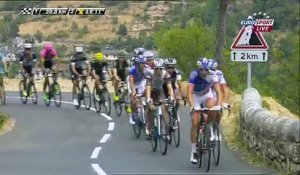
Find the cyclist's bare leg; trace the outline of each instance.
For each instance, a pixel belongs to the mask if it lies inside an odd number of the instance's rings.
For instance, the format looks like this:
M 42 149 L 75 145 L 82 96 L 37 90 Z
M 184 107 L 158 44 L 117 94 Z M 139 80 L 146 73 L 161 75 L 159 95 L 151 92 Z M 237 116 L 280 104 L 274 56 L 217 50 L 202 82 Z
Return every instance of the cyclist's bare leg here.
M 73 81 L 72 79 L 73 86 L 72 90 L 74 94 L 77 94 L 78 82 L 77 78 L 76 80 L 75 78 Z
M 49 82 L 49 77 L 47 76 L 46 75 L 45 80 L 43 84 L 43 92 L 47 91 L 46 90 L 46 86 Z

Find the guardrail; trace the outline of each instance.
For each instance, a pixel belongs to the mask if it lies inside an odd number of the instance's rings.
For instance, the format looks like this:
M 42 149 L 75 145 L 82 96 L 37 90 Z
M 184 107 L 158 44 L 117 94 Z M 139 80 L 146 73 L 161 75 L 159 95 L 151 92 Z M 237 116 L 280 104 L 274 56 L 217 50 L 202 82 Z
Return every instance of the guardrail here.
M 288 173 L 295 174 L 300 174 L 300 120 L 294 119 L 289 118 L 284 116 L 277 116 L 262 107 L 262 99 L 259 93 L 256 89 L 252 88 L 247 88 L 243 93 L 242 97 L 240 113 L 241 119 L 240 121 L 242 138 L 243 138 L 244 142 L 248 143 L 250 148 L 256 151 L 258 155 L 262 156 L 264 160 L 270 163 L 274 163 L 279 169 L 283 170 Z

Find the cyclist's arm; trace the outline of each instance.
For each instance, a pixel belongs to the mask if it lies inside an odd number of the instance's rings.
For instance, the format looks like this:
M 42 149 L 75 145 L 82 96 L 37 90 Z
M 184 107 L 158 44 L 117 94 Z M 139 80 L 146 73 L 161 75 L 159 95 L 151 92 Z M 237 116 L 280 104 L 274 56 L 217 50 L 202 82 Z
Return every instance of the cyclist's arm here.
M 74 74 L 78 75 L 80 74 L 76 71 L 75 66 L 75 62 L 71 62 L 71 69 Z
M 91 71 L 91 66 L 89 61 L 87 59 L 86 63 L 88 67 L 88 75 Z
M 221 88 L 219 83 L 214 83 L 214 88 L 217 94 L 217 104 L 215 105 L 221 105 L 222 103 L 222 95 Z
M 136 94 L 135 90 L 134 77 L 135 76 L 130 75 L 129 78 L 129 82 L 132 94 Z
M 147 80 L 146 87 L 146 98 L 147 100 L 151 99 L 151 88 L 152 80 L 148 78 L 147 78 L 146 82 Z
M 166 72 L 165 78 L 165 82 L 167 85 L 168 92 L 171 99 L 174 99 L 174 95 L 173 91 L 171 78 L 169 74 Z
M 178 87 L 179 93 L 178 92 L 180 99 L 181 97 L 181 87 L 182 89 L 181 85 L 182 81 L 181 83 L 182 78 L 180 73 L 179 72 L 176 76 L 176 82 Z
M 194 93 L 193 95 L 195 83 L 195 78 L 198 76 L 196 72 L 192 72 L 189 77 L 189 82 L 187 96 L 189 105 L 191 106 L 189 107 L 193 107 L 194 105 Z

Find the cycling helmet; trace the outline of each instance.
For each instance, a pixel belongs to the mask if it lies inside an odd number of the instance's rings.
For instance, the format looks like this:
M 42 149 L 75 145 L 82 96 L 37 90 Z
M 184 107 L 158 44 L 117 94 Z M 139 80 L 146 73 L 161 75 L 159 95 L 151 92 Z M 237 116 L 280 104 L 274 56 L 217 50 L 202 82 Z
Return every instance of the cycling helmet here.
M 77 46 L 76 48 L 75 46 L 75 51 L 78 53 L 82 53 L 83 52 L 83 48 L 79 46 Z
M 155 60 L 154 58 L 154 68 L 163 68 L 164 66 L 164 60 L 160 58 L 156 58 Z
M 145 51 L 143 55 L 144 55 L 144 57 L 148 60 L 150 58 L 152 58 L 153 60 L 154 56 L 153 52 L 149 51 Z
M 177 63 L 175 58 L 166 58 L 164 61 L 165 65 L 176 65 Z
M 217 61 L 213 59 L 209 59 L 209 69 L 215 69 L 219 66 L 218 65 Z
M 32 44 L 30 43 L 25 43 L 24 46 L 25 49 L 31 49 L 32 48 Z
M 143 54 L 145 51 L 145 49 L 141 47 L 139 48 L 134 49 L 134 54 L 137 55 L 143 55 Z
M 94 58 L 98 61 L 103 61 L 104 57 L 103 53 L 99 52 L 98 52 L 94 54 Z
M 44 45 L 44 49 L 48 51 L 49 51 L 53 50 L 53 46 L 52 43 L 47 43 Z
M 144 56 L 143 55 L 139 55 L 135 57 L 134 58 L 134 63 L 140 64 L 144 64 L 145 62 L 146 61 Z
M 125 58 L 125 57 L 127 54 L 128 53 L 124 50 L 120 50 L 118 53 L 118 58 Z
M 209 69 L 210 67 L 210 63 L 208 59 L 204 57 L 205 58 L 199 58 L 197 62 L 197 65 L 200 67 L 198 68 Z

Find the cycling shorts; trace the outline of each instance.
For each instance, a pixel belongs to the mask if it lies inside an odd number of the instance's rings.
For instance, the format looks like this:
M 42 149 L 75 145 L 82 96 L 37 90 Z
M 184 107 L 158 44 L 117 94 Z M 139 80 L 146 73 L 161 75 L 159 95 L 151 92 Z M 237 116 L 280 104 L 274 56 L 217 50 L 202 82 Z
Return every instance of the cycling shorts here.
M 26 73 L 30 76 L 28 77 L 33 77 L 33 72 L 32 74 L 33 66 L 31 65 L 23 65 L 23 68 L 25 72 Z
M 143 80 L 140 82 L 135 84 L 136 92 L 137 94 L 141 94 L 145 93 L 146 87 L 146 80 L 147 79 Z M 131 94 L 132 92 L 130 86 L 129 79 L 128 81 L 128 93 Z
M 45 69 L 49 69 L 52 70 L 53 65 L 53 61 L 51 60 L 45 60 L 44 63 L 44 67 Z
M 201 106 L 202 108 L 207 106 L 205 106 L 207 100 L 210 99 L 214 99 L 214 96 L 212 91 L 211 88 L 208 92 L 203 95 L 194 94 L 194 106 L 193 106 L 195 110 L 199 110 Z

